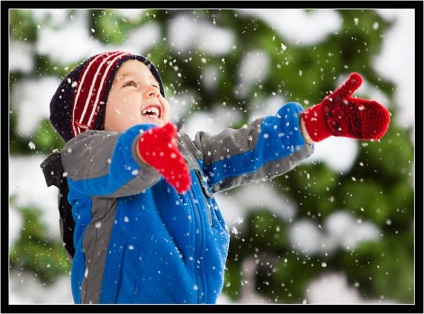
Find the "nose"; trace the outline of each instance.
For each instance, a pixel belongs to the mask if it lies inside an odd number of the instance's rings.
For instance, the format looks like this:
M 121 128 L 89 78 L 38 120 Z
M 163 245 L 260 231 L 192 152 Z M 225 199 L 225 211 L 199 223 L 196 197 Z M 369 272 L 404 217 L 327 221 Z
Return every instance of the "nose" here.
M 144 96 L 147 98 L 158 97 L 160 93 L 157 87 L 149 85 L 150 86 L 146 86 L 144 93 Z

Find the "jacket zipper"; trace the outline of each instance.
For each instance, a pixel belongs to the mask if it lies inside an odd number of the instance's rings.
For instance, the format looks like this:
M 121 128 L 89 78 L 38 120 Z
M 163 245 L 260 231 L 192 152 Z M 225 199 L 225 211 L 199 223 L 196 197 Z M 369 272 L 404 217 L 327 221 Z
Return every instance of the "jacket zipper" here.
M 203 178 L 201 172 L 198 170 L 195 171 L 195 172 L 201 185 L 202 190 L 205 196 L 206 195 L 209 199 L 213 198 L 213 194 L 208 190 L 208 188 L 203 180 Z M 208 212 L 209 222 L 212 227 L 214 226 L 213 223 L 211 208 L 210 204 L 206 201 L 207 208 Z
M 205 294 L 202 282 L 202 279 L 199 272 L 198 267 L 199 266 L 197 262 L 201 256 L 202 248 L 203 234 L 204 230 L 200 213 L 200 209 L 196 202 L 192 191 L 189 189 L 189 194 L 192 201 L 193 206 L 192 207 L 194 211 L 195 216 L 194 235 L 195 240 L 194 261 L 194 271 L 196 279 L 197 289 L 198 303 L 203 303 L 204 298 Z M 197 226 L 199 230 L 199 234 L 196 231 Z

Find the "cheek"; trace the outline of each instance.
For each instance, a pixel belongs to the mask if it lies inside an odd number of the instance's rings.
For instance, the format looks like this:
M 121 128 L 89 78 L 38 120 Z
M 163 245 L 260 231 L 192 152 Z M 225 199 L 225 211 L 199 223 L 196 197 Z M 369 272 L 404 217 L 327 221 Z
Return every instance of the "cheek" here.
M 167 120 L 169 120 L 169 116 L 170 110 L 169 104 L 167 101 L 166 103 L 162 104 L 164 108 L 164 119 Z M 167 122 L 169 121 L 165 121 Z
M 107 105 L 106 114 L 106 121 L 109 121 L 109 123 L 113 123 L 115 124 L 121 120 L 127 110 L 126 105 L 124 104 L 120 106 L 119 106 L 114 103 L 111 103 Z
M 112 100 L 110 109 L 110 113 L 115 115 L 121 117 L 128 115 L 132 115 L 138 111 L 137 101 L 136 97 L 132 97 L 127 95 L 123 96 L 119 95 L 119 97 L 114 97 Z
M 140 116 L 138 106 L 134 104 L 134 100 L 127 96 L 123 97 L 113 97 L 116 95 L 112 95 L 112 97 L 109 97 L 106 108 L 105 127 L 107 129 L 117 131 L 122 131 L 136 123 Z
M 140 119 L 141 115 L 139 111 L 134 107 L 129 107 L 126 112 L 126 114 L 122 117 L 131 124 L 132 122 L 132 124 L 136 122 Z

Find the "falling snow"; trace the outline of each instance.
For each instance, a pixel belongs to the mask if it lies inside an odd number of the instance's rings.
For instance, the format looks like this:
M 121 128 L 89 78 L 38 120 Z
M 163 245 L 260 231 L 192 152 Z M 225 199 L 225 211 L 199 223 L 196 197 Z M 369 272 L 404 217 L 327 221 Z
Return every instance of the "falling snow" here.
M 57 222 L 56 210 L 57 195 L 55 190 L 46 188 L 41 171 L 36 171 L 43 160 L 44 156 L 35 156 L 30 159 L 19 157 L 10 158 L 9 188 L 10 195 L 19 194 L 18 202 L 10 207 L 9 225 L 14 227 L 9 229 L 9 238 L 12 243 L 18 239 L 20 230 L 23 223 L 20 216 L 16 214 L 16 207 L 36 204 L 50 213 L 41 217 L 52 237 L 60 238 Z M 329 217 L 321 231 L 306 221 L 295 223 L 290 234 L 296 250 L 311 252 L 316 251 L 327 253 L 339 246 L 351 251 L 360 240 L 378 237 L 380 231 L 367 221 L 359 222 L 347 213 L 343 212 Z M 400 17 L 400 22 L 387 36 L 387 43 L 375 65 L 381 76 L 393 78 L 398 87 L 396 93 L 399 104 L 406 106 L 412 102 L 414 84 L 403 70 L 412 68 L 410 64 L 414 58 L 409 55 L 393 55 L 397 51 L 387 47 L 404 47 L 402 54 L 413 51 L 413 37 L 408 37 L 412 21 L 407 13 L 395 12 L 397 10 L 381 10 L 381 14 Z M 46 28 L 39 28 L 40 37 L 37 49 L 39 54 L 47 54 L 60 63 L 70 63 L 85 57 L 102 48 L 85 33 L 88 21 L 83 19 L 78 13 L 63 30 L 54 32 Z M 290 221 L 296 214 L 294 206 L 273 192 L 273 187 L 265 182 L 260 188 L 249 186 L 241 188 L 239 194 L 230 199 L 220 196 L 216 196 L 224 215 L 234 235 L 240 233 L 235 225 L 241 225 L 251 205 L 261 201 L 285 220 Z M 54 286 L 43 286 L 35 276 L 25 272 L 12 272 L 11 276 L 10 289 L 10 304 L 73 304 L 68 275 L 58 279 Z M 45 78 L 36 87 L 32 81 L 21 83 L 22 95 L 32 95 L 17 100 L 22 104 L 17 128 L 24 136 L 33 132 L 41 119 L 48 116 L 48 106 L 45 106 L 57 85 L 57 79 Z M 301 303 L 333 303 L 335 299 L 340 303 L 371 303 L 377 300 L 362 300 L 355 288 L 343 275 L 329 273 L 310 284 L 307 289 L 307 298 Z M 328 12 L 323 12 L 320 20 L 308 20 L 300 12 L 281 20 L 279 16 L 272 22 L 277 26 L 286 21 L 278 30 L 286 33 L 289 38 L 311 43 L 336 30 L 339 22 Z M 357 147 L 353 140 L 348 139 L 332 138 L 316 147 L 315 153 L 307 162 L 323 161 L 337 171 L 348 171 L 352 166 L 357 155 Z M 202 40 L 194 41 L 197 47 L 187 47 L 191 43 L 183 41 L 194 34 L 190 23 L 181 18 L 172 29 L 178 31 L 174 36 L 179 36 L 179 45 L 176 49 L 193 49 L 213 51 L 218 55 L 232 48 L 232 36 L 217 28 L 210 42 L 221 42 L 222 46 L 217 45 L 209 46 Z M 10 46 L 10 69 L 27 70 L 34 66 L 31 62 L 32 48 L 24 45 L 12 42 Z M 215 132 L 228 125 L 228 120 L 216 120 L 211 112 L 210 123 L 205 123 L 205 116 L 195 115 L 185 125 L 185 132 L 192 135 L 199 130 Z M 404 114 L 399 117 L 404 125 L 412 125 L 414 115 L 411 108 L 405 108 Z M 61 24 L 66 17 L 63 10 L 51 10 L 52 23 Z M 68 43 L 86 41 L 78 46 L 56 45 L 66 37 Z M 243 299 L 248 303 L 254 301 L 255 292 L 250 291 L 249 297 Z M 217 303 L 232 303 L 226 296 L 222 295 Z M 244 279 L 246 290 L 253 284 L 252 279 Z M 273 18 L 270 12 L 267 17 L 265 10 L 260 13 L 265 18 Z M 32 150 L 36 149 L 34 142 L 29 142 L 28 147 Z M 334 153 L 335 149 L 346 151 L 343 155 Z M 360 25 L 360 18 L 354 18 L 355 25 Z M 281 43 L 281 50 L 286 52 L 287 46 Z M 318 245 L 319 239 L 324 240 L 324 247 Z M 372 29 L 377 30 L 380 26 L 375 22 Z M 314 237 L 304 238 L 305 231 Z M 266 59 L 259 56 L 260 61 L 266 63 Z M 327 268 L 327 264 L 323 262 L 320 267 Z M 33 180 L 27 180 L 30 172 Z M 386 224 L 391 225 L 393 221 L 387 220 Z M 137 170 L 132 170 L 133 175 L 137 175 Z M 134 48 L 123 46 L 124 50 Z M 275 204 L 287 204 L 282 207 Z M 101 228 L 100 222 L 95 228 Z M 391 300 L 382 300 L 389 304 Z M 265 301 L 259 298 L 260 304 Z M 208 25 L 198 25 L 204 28 Z M 184 28 L 188 31 L 179 31 Z

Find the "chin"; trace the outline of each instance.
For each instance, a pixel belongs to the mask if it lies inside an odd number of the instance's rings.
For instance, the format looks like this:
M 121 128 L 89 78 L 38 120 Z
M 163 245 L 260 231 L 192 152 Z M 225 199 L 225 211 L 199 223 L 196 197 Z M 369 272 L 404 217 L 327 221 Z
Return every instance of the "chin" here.
M 165 125 L 164 121 L 160 120 L 152 119 L 146 119 L 141 122 L 143 124 L 152 124 L 156 126 L 160 127 Z

